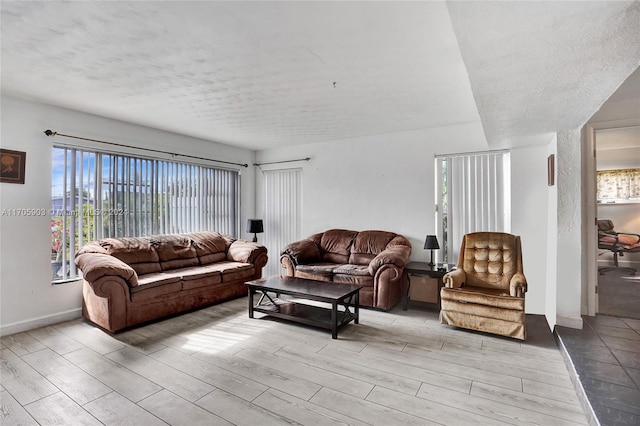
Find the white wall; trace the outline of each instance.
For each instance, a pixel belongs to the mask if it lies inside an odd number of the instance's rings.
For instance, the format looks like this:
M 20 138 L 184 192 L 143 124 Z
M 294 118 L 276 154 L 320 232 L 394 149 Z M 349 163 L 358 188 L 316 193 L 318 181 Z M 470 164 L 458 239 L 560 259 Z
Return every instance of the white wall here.
M 582 229 L 581 134 L 580 130 L 558 132 L 556 163 L 557 177 L 556 181 L 557 189 L 557 236 L 556 247 L 557 251 L 556 300 L 557 325 L 575 328 L 582 328 L 581 308 L 582 298 L 587 296 L 582 291 L 583 266 L 582 257 Z
M 373 136 L 286 148 L 257 151 L 257 162 L 283 161 L 311 157 L 311 161 L 288 164 L 282 167 L 303 167 L 303 232 L 305 236 L 331 228 L 342 228 L 358 230 L 377 229 L 392 231 L 406 236 L 413 245 L 411 260 L 424 261 L 430 256 L 423 248 L 425 235 L 435 232 L 434 191 L 434 155 L 488 150 L 480 124 L 468 124 L 415 131 Z M 529 284 L 526 307 L 528 313 L 545 313 L 547 191 L 546 180 L 546 147 L 535 147 L 512 150 L 512 206 L 512 231 L 522 236 L 525 270 Z M 257 172 L 257 211 L 260 216 L 264 205 L 262 174 Z
M 546 250 L 546 283 L 545 306 L 545 314 L 548 324 L 553 328 L 557 322 L 557 253 L 558 217 L 557 211 L 558 207 L 557 199 L 558 195 L 557 186 L 557 161 L 554 170 L 554 185 L 548 186 L 547 195 L 547 209 Z M 557 159 L 557 137 L 554 137 L 548 146 L 546 156 L 553 155 Z
M 169 133 L 78 112 L 3 96 L 1 100 L 1 138 L 2 148 L 27 151 L 25 185 L 0 183 L 0 209 L 49 209 L 51 204 L 51 149 L 54 139 L 44 135 L 43 130 L 50 129 L 62 133 L 185 154 L 234 162 L 253 164 L 255 152 L 212 142 Z M 50 218 L 46 216 L 32 217 L 6 215 L 0 216 L 0 334 L 4 335 L 79 316 L 81 307 L 81 286 L 79 282 L 57 285 L 51 285 L 50 246 Z M 246 219 L 254 216 L 255 198 L 255 169 L 251 166 L 241 169 L 242 181 L 241 220 L 243 234 Z M 55 139 L 69 143 L 69 139 Z

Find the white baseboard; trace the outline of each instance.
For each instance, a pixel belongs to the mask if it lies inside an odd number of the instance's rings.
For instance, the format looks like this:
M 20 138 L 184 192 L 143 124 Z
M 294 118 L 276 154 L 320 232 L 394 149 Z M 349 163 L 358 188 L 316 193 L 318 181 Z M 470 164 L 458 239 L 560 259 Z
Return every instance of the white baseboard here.
M 30 330 L 41 327 L 75 319 L 82 316 L 82 309 L 80 308 L 70 310 L 46 316 L 28 320 L 0 326 L 0 336 L 5 336 Z
M 582 318 L 557 316 L 556 321 L 556 325 L 562 326 L 564 327 L 578 329 L 582 329 L 583 327 L 583 322 Z

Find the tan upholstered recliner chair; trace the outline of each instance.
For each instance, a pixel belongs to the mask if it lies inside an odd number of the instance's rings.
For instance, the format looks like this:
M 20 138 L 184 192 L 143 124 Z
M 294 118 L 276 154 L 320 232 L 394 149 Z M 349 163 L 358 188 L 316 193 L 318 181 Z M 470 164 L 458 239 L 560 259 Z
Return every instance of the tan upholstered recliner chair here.
M 441 301 L 440 322 L 459 327 L 507 336 L 523 340 L 526 338 L 525 314 L 525 293 L 527 289 L 527 283 L 523 272 L 520 237 L 508 233 L 490 232 L 478 232 L 464 235 L 456 269 L 443 277 L 444 286 L 441 290 Z

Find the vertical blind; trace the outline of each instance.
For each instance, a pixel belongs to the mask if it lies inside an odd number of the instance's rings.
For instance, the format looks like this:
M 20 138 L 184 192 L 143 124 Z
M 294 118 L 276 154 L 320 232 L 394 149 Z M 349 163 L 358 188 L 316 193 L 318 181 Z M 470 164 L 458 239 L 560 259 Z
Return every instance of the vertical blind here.
M 88 241 L 109 237 L 142 236 L 156 234 L 191 232 L 209 230 L 236 236 L 239 232 L 239 220 L 240 180 L 238 171 L 217 169 L 198 165 L 88 151 L 73 148 L 53 147 L 52 185 L 52 248 L 53 280 L 75 279 L 78 275 L 73 260 L 76 250 Z
M 510 232 L 510 157 L 508 152 L 493 152 L 436 157 L 437 236 L 443 241 L 444 261 L 451 263 L 458 259 L 460 244 L 464 235 L 471 232 L 487 231 Z
M 279 255 L 286 245 L 302 238 L 302 169 L 289 169 L 285 170 L 264 171 L 265 185 L 265 245 L 271 254 L 268 263 L 265 268 L 265 276 L 281 274 L 281 269 L 279 259 Z

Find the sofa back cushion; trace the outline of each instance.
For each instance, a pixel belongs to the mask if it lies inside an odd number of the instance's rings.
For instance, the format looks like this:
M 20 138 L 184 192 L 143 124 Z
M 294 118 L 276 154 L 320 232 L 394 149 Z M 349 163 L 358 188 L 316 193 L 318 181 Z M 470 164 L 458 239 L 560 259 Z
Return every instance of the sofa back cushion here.
M 201 265 L 205 265 L 225 260 L 227 255 L 228 246 L 227 245 L 227 241 L 221 234 L 214 232 L 197 232 L 185 235 L 190 238 L 195 251 Z
M 349 264 L 362 265 L 368 265 L 376 255 L 385 250 L 390 241 L 396 237 L 395 233 L 383 231 L 377 231 L 367 230 L 358 233 L 354 240 L 350 250 Z
M 161 271 L 158 254 L 150 242 L 148 238 L 128 237 L 121 238 L 106 238 L 97 242 L 108 254 L 117 258 L 123 262 L 131 266 L 136 272 L 139 275 Z
M 519 237 L 508 233 L 490 232 L 478 232 L 467 234 L 463 238 L 462 251 L 457 265 L 466 272 L 466 285 L 477 287 L 500 289 L 509 292 L 511 277 L 518 272 L 522 272 L 522 262 Z
M 358 233 L 355 231 L 334 229 L 323 232 L 320 242 L 320 249 L 323 263 L 324 262 L 344 264 L 349 262 L 350 249 L 354 239 Z
M 163 271 L 173 269 L 198 265 L 199 262 L 196 251 L 190 238 L 184 235 L 158 235 L 149 237 L 152 245 L 155 249 L 159 258 L 160 266 Z

